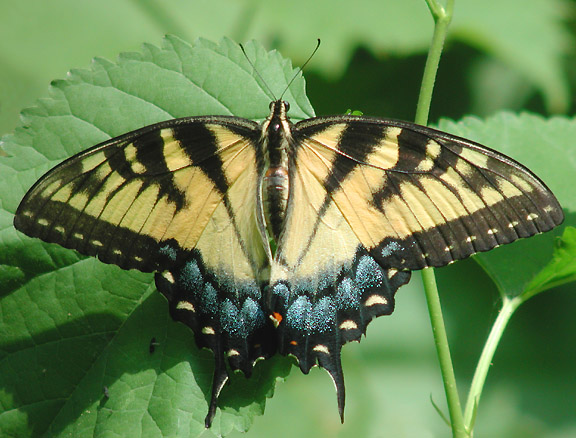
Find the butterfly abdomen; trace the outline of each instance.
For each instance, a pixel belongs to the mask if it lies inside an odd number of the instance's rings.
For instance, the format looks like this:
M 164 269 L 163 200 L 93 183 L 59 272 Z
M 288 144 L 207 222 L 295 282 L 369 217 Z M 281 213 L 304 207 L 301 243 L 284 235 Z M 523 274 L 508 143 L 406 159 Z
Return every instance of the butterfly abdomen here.
M 287 104 L 281 101 L 272 102 L 274 109 L 269 117 L 262 126 L 262 134 L 263 148 L 266 152 L 267 158 L 267 169 L 264 175 L 263 184 L 263 204 L 268 232 L 277 242 L 283 228 L 288 200 L 289 192 L 288 149 L 291 136 L 291 124 L 286 116 Z
M 264 203 L 268 228 L 275 240 L 278 240 L 283 226 L 288 198 L 288 170 L 284 167 L 270 167 L 267 171 L 264 177 Z

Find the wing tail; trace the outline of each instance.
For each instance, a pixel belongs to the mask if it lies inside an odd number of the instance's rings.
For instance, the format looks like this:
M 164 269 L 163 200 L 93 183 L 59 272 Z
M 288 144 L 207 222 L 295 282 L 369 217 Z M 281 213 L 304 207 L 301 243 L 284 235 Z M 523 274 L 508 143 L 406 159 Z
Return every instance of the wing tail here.
M 185 324 L 192 329 L 198 347 L 210 349 L 214 353 L 215 366 L 209 405 L 209 410 L 206 420 L 206 427 L 210 426 L 216 411 L 219 394 L 228 377 L 226 360 L 232 370 L 241 370 L 248 378 L 251 374 L 256 359 L 272 357 L 276 349 L 273 325 L 261 306 L 258 298 L 261 294 L 260 285 L 253 281 L 242 281 L 229 277 L 217 275 L 205 264 L 199 251 L 194 250 L 176 256 L 173 269 L 156 274 L 156 287 L 168 300 L 172 318 Z
M 360 340 L 371 320 L 376 317 L 391 314 L 394 309 L 394 296 L 399 287 L 407 283 L 410 278 L 410 272 L 382 268 L 376 260 L 359 244 L 356 251 L 348 262 L 331 268 L 325 267 L 314 277 L 303 277 L 299 275 L 299 269 L 295 268 L 291 275 L 285 275 L 286 279 L 273 282 L 271 289 L 271 309 L 274 314 L 282 315 L 278 326 L 279 352 L 284 355 L 292 355 L 297 359 L 301 370 L 307 374 L 312 366 L 317 365 L 327 370 L 334 382 L 336 389 L 339 413 L 342 419 L 345 405 L 345 388 L 341 360 L 341 348 L 347 342 Z M 278 275 L 282 268 L 276 264 L 273 275 Z

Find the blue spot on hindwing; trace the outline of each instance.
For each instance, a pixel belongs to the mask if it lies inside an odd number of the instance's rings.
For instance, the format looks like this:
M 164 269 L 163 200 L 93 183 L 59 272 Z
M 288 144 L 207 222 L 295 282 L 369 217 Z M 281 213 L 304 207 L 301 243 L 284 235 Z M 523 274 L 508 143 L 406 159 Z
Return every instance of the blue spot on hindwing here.
M 204 311 L 213 315 L 216 315 L 218 311 L 218 293 L 211 283 L 205 283 L 203 288 L 199 292 L 199 300 Z
M 392 241 L 386 245 L 381 249 L 381 253 L 384 258 L 388 257 L 395 254 L 397 252 L 401 252 L 402 248 L 400 244 L 396 241 Z
M 360 292 L 355 282 L 350 278 L 344 278 L 338 286 L 336 290 L 335 299 L 336 304 L 339 310 L 343 310 L 358 309 L 360 306 Z
M 177 257 L 177 253 L 176 249 L 171 246 L 171 245 L 167 243 L 167 244 L 160 248 L 159 253 L 169 258 L 171 262 L 176 262 Z
M 237 307 L 227 298 L 221 305 L 220 319 L 221 325 L 223 332 L 228 333 L 235 336 L 245 336 L 245 332 Z
M 312 305 L 306 296 L 300 296 L 291 304 L 286 313 L 286 324 L 291 327 L 297 330 L 305 331 L 307 328 L 307 321 L 309 317 Z
M 336 316 L 336 307 L 330 297 L 323 297 L 314 305 L 309 321 L 309 327 L 311 332 L 316 333 L 323 333 L 332 330 Z
M 318 302 L 313 305 L 308 298 L 304 296 L 300 296 L 290 306 L 286 313 L 286 323 L 290 328 L 308 333 L 323 333 L 332 330 L 336 316 L 337 309 L 332 297 L 323 297 Z
M 366 289 L 379 287 L 383 284 L 384 276 L 383 278 L 382 268 L 372 257 L 365 255 L 360 258 L 356 271 L 356 282 L 359 288 L 364 292 Z
M 180 272 L 179 277 L 180 282 L 184 288 L 190 291 L 194 291 L 201 290 L 202 285 L 205 280 L 203 276 L 196 260 L 191 260 L 185 264 Z
M 241 317 L 246 323 L 246 325 L 252 330 L 264 326 L 266 322 L 266 317 L 260 305 L 255 301 L 251 298 L 247 298 L 245 301 L 241 311 Z
M 229 299 L 224 300 L 221 306 L 220 320 L 223 332 L 227 333 L 233 336 L 240 337 L 246 337 L 257 329 L 265 324 L 266 320 L 264 313 L 258 303 L 248 297 L 244 303 L 241 310 Z
M 290 290 L 286 284 L 282 283 L 278 283 L 273 286 L 272 293 L 276 296 L 283 299 L 283 300 L 285 304 L 288 300 L 290 296 Z

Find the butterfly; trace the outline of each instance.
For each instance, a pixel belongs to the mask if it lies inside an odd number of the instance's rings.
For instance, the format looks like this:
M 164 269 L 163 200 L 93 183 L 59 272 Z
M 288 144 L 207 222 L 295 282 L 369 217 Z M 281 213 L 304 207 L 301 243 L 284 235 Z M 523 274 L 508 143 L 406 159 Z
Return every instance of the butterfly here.
M 408 122 L 349 115 L 310 118 L 293 124 L 288 117 L 289 104 L 281 99 L 271 102 L 269 115 L 262 124 L 234 116 L 200 116 L 165 121 L 110 139 L 64 161 L 40 178 L 22 199 L 13 221 L 16 228 L 27 235 L 58 244 L 123 268 L 155 273 L 156 288 L 167 298 L 171 316 L 192 328 L 197 344 L 213 351 L 216 362 L 206 424 L 209 428 L 216 412 L 218 396 L 228 377 L 228 368 L 250 376 L 255 362 L 278 354 L 294 356 L 305 374 L 315 365 L 325 368 L 335 382 L 340 415 L 343 419 L 345 392 L 340 355 L 343 344 L 360 340 L 372 318 L 393 313 L 396 289 L 408 282 L 412 270 L 445 265 L 514 240 L 550 230 L 563 221 L 563 211 L 553 194 L 537 176 L 514 160 L 472 141 Z

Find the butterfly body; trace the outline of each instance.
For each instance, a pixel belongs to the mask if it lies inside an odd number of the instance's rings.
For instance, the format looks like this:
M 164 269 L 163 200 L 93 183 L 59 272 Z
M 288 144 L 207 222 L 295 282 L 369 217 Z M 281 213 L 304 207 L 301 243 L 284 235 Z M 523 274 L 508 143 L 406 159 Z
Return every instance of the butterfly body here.
M 288 103 L 281 101 L 275 101 L 270 104 L 271 113 L 262 126 L 261 141 L 263 152 L 267 158 L 262 190 L 266 223 L 269 234 L 277 241 L 280 237 L 287 207 L 289 188 L 288 154 L 291 146 L 291 124 L 287 116 Z
M 63 162 L 40 179 L 26 194 L 15 216 L 14 226 L 28 235 L 59 244 L 124 268 L 154 272 L 157 288 L 168 300 L 172 317 L 192 328 L 198 345 L 214 351 L 215 371 L 206 426 L 211 426 L 219 394 L 228 377 L 227 364 L 249 376 L 256 361 L 278 353 L 294 356 L 305 374 L 317 363 L 328 371 L 335 382 L 341 417 L 344 409 L 344 383 L 340 357 L 341 345 L 360 338 L 373 318 L 393 312 L 395 291 L 410 279 L 410 270 L 442 265 L 520 238 L 549 230 L 563 220 L 562 210 L 551 192 L 534 174 L 510 158 L 470 141 L 406 122 L 355 116 L 316 117 L 293 124 L 287 116 L 287 103 L 275 100 L 263 125 L 237 117 L 214 116 L 177 119 L 146 127 L 102 143 Z

